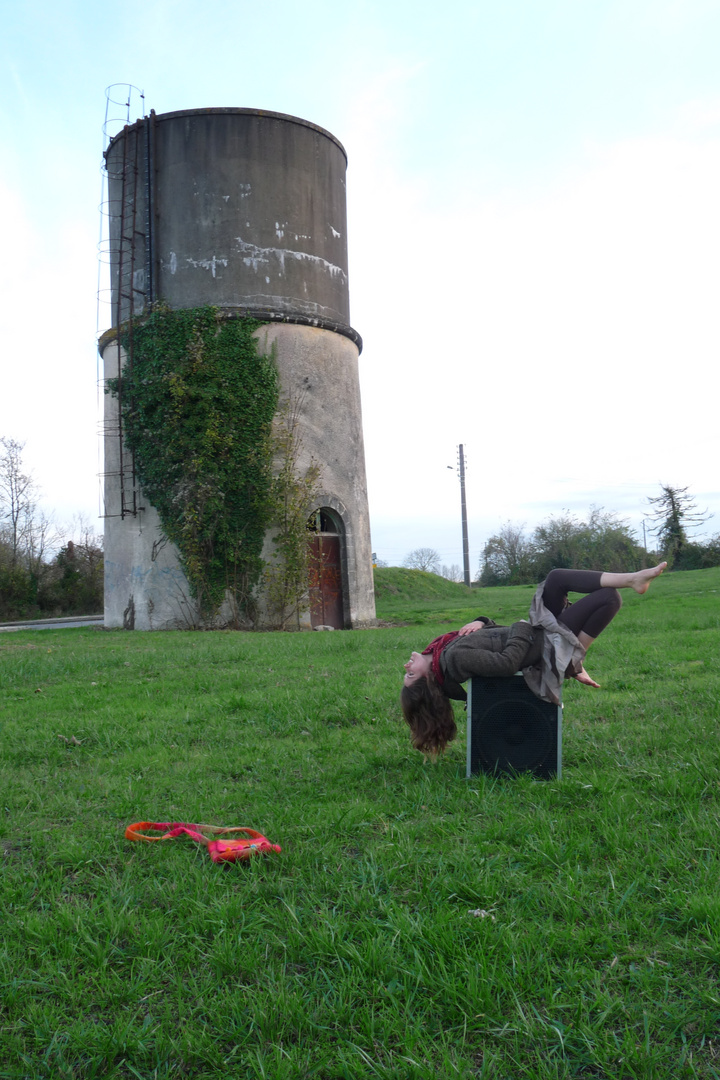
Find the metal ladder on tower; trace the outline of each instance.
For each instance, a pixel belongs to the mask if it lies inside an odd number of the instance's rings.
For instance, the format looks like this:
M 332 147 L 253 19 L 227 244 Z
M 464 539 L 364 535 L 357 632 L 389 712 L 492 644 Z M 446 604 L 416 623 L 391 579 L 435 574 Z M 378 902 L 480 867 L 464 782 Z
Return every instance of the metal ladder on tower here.
M 153 210 L 152 163 L 154 147 L 155 110 L 149 116 L 137 121 L 133 130 L 127 127 L 122 142 L 122 156 L 119 176 L 120 194 L 117 218 L 116 271 L 113 322 L 125 352 L 125 362 L 118 368 L 118 417 L 120 516 L 136 515 L 141 510 L 134 454 L 126 445 L 123 420 L 123 371 L 132 371 L 134 360 L 134 340 L 135 320 L 152 304 L 154 271 L 152 238 Z M 144 214 L 139 211 L 140 195 L 144 188 Z M 139 260 L 139 252 L 145 257 Z

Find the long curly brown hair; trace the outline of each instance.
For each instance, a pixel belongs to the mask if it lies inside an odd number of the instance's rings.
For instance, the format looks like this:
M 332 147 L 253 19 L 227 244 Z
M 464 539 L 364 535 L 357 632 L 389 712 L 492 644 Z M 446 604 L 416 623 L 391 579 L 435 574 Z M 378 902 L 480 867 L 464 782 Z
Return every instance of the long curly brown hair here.
M 417 679 L 409 686 L 403 686 L 400 698 L 402 711 L 411 733 L 411 741 L 414 748 L 432 756 L 442 753 L 447 745 L 455 738 L 457 731 L 452 705 L 432 675 Z

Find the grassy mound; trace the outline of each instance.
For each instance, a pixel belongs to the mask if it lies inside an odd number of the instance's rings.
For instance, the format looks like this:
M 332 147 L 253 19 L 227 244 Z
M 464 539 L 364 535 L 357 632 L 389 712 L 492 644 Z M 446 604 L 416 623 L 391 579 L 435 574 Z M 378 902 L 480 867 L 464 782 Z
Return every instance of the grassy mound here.
M 492 588 L 468 588 L 462 584 L 451 582 L 435 574 L 412 569 L 392 567 L 375 569 L 375 591 L 377 615 L 381 621 L 390 623 L 439 624 L 444 627 L 458 627 L 481 614 L 487 614 L 499 623 L 508 624 L 520 618 L 526 618 L 535 586 Z
M 374 572 L 375 593 L 376 599 L 402 599 L 414 602 L 447 598 L 456 599 L 469 596 L 470 592 L 464 585 L 452 582 L 436 574 L 419 570 L 399 567 L 376 568 Z

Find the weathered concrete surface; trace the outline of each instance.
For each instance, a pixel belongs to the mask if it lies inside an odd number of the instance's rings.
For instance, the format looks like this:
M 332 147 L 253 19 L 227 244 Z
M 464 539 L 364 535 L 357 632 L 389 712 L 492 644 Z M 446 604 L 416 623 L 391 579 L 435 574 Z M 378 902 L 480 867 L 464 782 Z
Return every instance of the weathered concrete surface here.
M 331 134 L 299 118 L 247 109 L 206 109 L 153 116 L 128 127 L 114 139 L 107 151 L 111 221 L 113 312 L 117 321 L 140 316 L 147 300 L 160 297 L 176 310 L 211 304 L 231 314 L 251 314 L 269 323 L 258 332 L 261 349 L 275 348 L 282 389 L 300 413 L 303 443 L 301 466 L 312 458 L 322 466 L 321 494 L 316 507 L 329 511 L 340 535 L 344 620 L 347 627 L 371 625 L 375 615 L 358 370 L 359 337 L 349 324 L 345 186 L 346 154 Z M 194 606 L 174 548 L 163 540 L 156 511 L 133 486 L 131 464 L 126 453 L 121 458 L 117 401 L 105 396 L 105 622 L 108 627 L 155 629 L 195 626 Z M 106 379 L 117 375 L 120 348 L 111 330 L 101 340 Z M 310 626 L 309 613 L 300 619 L 300 626 Z M 268 537 L 264 554 L 273 549 Z
M 375 607 L 359 380 L 357 347 L 346 337 L 318 328 L 273 323 L 260 329 L 257 334 L 260 350 L 265 352 L 274 347 L 281 381 L 281 392 L 292 404 L 299 418 L 301 434 L 301 452 L 298 465 L 301 474 L 313 459 L 321 465 L 320 494 L 315 508 L 328 508 L 340 525 L 343 569 L 343 603 L 347 627 L 369 626 L 375 619 Z
M 302 474 L 313 459 L 321 464 L 320 493 L 315 506 L 307 506 L 308 513 L 321 507 L 329 509 L 340 526 L 343 569 L 343 604 L 347 628 L 358 628 L 374 623 L 375 609 L 358 368 L 358 349 L 349 339 L 328 330 L 273 322 L 256 332 L 261 352 L 274 350 L 280 376 L 282 397 L 292 402 L 300 423 L 301 451 L 297 466 Z M 188 586 L 174 546 L 164 540 L 157 511 L 137 492 L 138 513 L 121 517 L 118 478 L 120 470 L 116 399 L 106 394 L 105 575 L 105 626 L 140 630 L 190 628 L 198 623 Z M 118 350 L 113 341 L 105 346 L 106 377 L 115 377 Z M 131 472 L 125 461 L 126 500 Z M 299 627 L 310 628 L 309 615 L 300 618 Z M 272 618 L 265 613 L 258 625 L 272 625 Z M 271 558 L 272 544 L 268 538 L 263 555 Z
M 249 109 L 208 109 L 161 114 L 124 129 L 111 143 L 106 154 L 111 212 L 111 247 L 117 251 L 121 226 L 122 178 L 138 165 L 135 205 L 125 208 L 125 221 L 144 231 L 148 216 L 147 185 L 142 181 L 148 155 L 152 156 L 152 245 L 136 244 L 132 259 L 136 307 L 142 305 L 141 291 L 149 282 L 147 258 L 153 258 L 154 294 L 176 309 L 214 304 L 225 309 L 264 310 L 276 316 L 325 320 L 349 328 L 345 182 L 346 156 L 341 144 L 327 131 L 297 118 Z M 117 295 L 117 259 L 114 264 L 113 289 Z M 122 304 L 122 320 L 129 315 L 128 299 Z
M 105 623 L 107 627 L 145 630 L 160 629 L 191 628 L 196 622 L 188 584 L 179 562 L 176 549 L 164 539 L 157 511 L 145 498 L 137 485 L 134 491 L 130 456 L 125 452 L 121 463 L 117 398 L 105 394 L 104 482 L 104 545 Z M 124 354 L 114 339 L 106 343 L 102 351 L 106 379 L 117 377 L 119 357 Z M 126 507 L 135 505 L 137 512 L 122 515 L 123 501 Z

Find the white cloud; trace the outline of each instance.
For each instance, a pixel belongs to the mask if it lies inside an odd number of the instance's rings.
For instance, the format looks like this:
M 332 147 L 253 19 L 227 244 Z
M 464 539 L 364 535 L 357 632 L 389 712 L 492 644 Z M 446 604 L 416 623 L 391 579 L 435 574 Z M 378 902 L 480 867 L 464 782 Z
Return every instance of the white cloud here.
M 0 336 L 4 356 L 0 410 L 0 434 L 25 442 L 24 460 L 43 491 L 46 510 L 68 519 L 76 512 L 97 516 L 98 462 L 95 326 L 95 239 L 86 223 L 60 216 L 56 229 L 43 233 L 34 226 L 29 207 L 19 195 L 6 187 L 0 191 L 1 223 L 6 255 L 0 273 L 0 292 L 4 300 L 0 314 Z
M 526 517 L 527 505 L 559 510 L 580 494 L 601 506 L 622 511 L 624 485 L 633 488 L 635 502 L 654 492 L 660 479 L 707 492 L 714 511 L 720 511 L 716 466 L 718 451 L 716 411 L 720 338 L 716 314 L 720 283 L 720 140 L 682 138 L 676 134 L 586 147 L 573 169 L 542 190 L 518 188 L 493 200 L 473 198 L 472 189 L 429 191 L 384 167 L 381 183 L 366 183 L 353 213 L 351 294 L 358 329 L 365 335 L 366 352 L 361 362 L 372 512 L 377 518 L 403 517 L 434 501 L 441 518 L 448 507 L 426 468 L 449 457 L 460 440 L 467 444 L 472 462 L 468 497 L 487 521 Z M 575 487 L 559 480 L 569 472 L 578 476 Z M 432 535 L 417 539 L 432 546 Z

